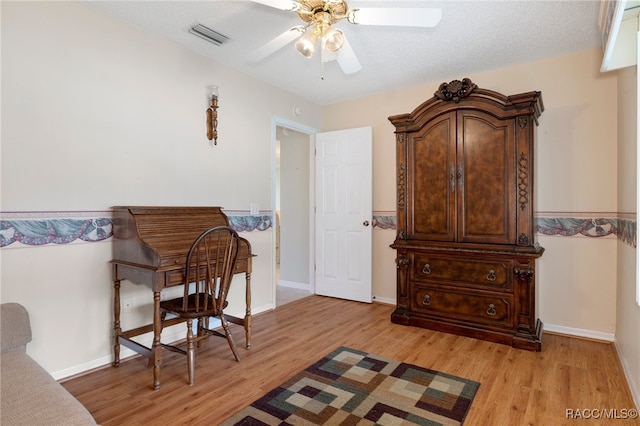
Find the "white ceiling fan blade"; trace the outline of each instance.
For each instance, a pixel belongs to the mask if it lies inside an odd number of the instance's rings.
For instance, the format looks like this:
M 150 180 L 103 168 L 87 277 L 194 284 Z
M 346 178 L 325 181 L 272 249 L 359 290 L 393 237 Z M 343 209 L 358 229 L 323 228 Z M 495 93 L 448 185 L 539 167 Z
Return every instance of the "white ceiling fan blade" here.
M 248 59 L 252 62 L 257 62 L 274 53 L 301 36 L 304 32 L 304 26 L 295 26 L 284 32 L 251 53 Z
M 362 69 L 362 67 L 351 46 L 346 38 L 343 45 L 339 51 L 336 59 L 338 63 L 343 71 L 347 75 L 356 73 Z
M 293 11 L 298 9 L 299 5 L 297 1 L 287 0 L 251 0 L 252 2 L 262 4 L 271 7 L 287 11 Z
M 409 27 L 433 27 L 437 25 L 441 19 L 442 15 L 441 9 L 435 8 L 353 8 L 353 17 L 349 19 L 350 23 L 365 25 L 402 26 Z

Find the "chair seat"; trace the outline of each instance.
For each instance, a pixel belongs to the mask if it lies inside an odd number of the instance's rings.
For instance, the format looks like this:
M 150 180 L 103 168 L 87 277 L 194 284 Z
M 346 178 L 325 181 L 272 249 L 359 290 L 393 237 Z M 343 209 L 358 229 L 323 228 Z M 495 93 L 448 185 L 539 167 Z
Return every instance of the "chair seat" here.
M 160 310 L 163 311 L 176 314 L 184 318 L 196 318 L 206 316 L 217 316 L 219 313 L 216 308 L 217 301 L 213 296 L 202 293 L 189 295 L 188 308 L 185 312 L 183 308 L 183 297 L 180 297 L 160 302 Z M 198 310 L 195 309 L 197 296 L 199 298 L 198 302 L 200 309 Z M 205 305 L 205 299 L 208 295 L 207 309 L 202 309 Z M 223 308 L 227 308 L 228 301 L 224 301 Z

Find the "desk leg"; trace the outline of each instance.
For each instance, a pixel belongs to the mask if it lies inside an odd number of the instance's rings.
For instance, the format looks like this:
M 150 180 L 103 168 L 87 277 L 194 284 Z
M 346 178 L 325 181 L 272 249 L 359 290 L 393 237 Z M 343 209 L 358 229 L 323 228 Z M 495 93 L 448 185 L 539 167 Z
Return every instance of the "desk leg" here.
M 162 362 L 162 347 L 160 341 L 160 337 L 162 329 L 160 307 L 160 292 L 154 292 L 154 303 L 153 326 L 153 330 L 154 336 L 151 351 L 151 359 L 153 363 L 154 384 L 152 389 L 159 390 L 160 386 L 160 373 Z
M 112 364 L 115 367 L 119 366 L 120 358 L 120 350 L 119 337 L 121 333 L 120 318 L 120 312 L 121 308 L 120 301 L 120 280 L 114 280 L 114 293 L 113 308 L 114 316 L 113 333 L 114 355 L 114 360 Z
M 251 329 L 252 325 L 251 306 L 251 274 L 250 269 L 246 274 L 246 311 L 244 321 L 245 332 L 246 338 L 246 348 L 250 350 L 251 344 Z

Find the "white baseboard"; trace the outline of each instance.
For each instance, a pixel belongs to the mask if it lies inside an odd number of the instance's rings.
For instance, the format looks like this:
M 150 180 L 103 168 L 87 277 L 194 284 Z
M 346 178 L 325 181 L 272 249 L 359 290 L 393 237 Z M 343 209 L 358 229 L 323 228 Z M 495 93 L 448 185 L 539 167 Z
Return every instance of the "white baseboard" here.
M 55 380 L 62 380 L 66 378 L 81 374 L 91 370 L 111 365 L 113 361 L 113 354 L 102 357 L 80 364 L 61 370 L 50 373 Z M 170 333 L 163 332 L 161 340 L 165 343 L 171 343 L 185 338 L 186 334 L 184 325 L 180 325 L 180 329 L 175 329 Z M 150 348 L 153 341 L 153 336 L 151 332 L 139 337 L 138 342 Z M 132 356 L 137 355 L 137 353 L 121 345 L 120 358 L 122 360 Z M 173 326 L 173 328 L 178 326 Z
M 615 334 L 613 333 L 609 333 L 583 329 L 569 327 L 551 324 L 544 323 L 544 331 L 546 331 L 572 336 L 581 337 L 610 342 L 614 342 Z
M 270 311 L 275 309 L 275 304 L 269 304 L 261 307 L 256 307 L 252 308 L 252 316 L 259 314 L 263 312 Z M 244 315 L 244 312 L 243 314 L 240 315 Z
M 375 302 L 384 303 L 382 304 L 396 305 L 396 299 L 386 298 L 381 297 L 373 295 L 373 301 Z
M 61 380 L 81 374 L 91 370 L 111 365 L 113 361 L 113 354 L 102 357 L 64 369 L 50 373 L 55 380 Z M 185 339 L 186 335 L 184 324 L 179 324 L 164 329 L 162 333 L 162 343 L 170 343 Z M 152 333 L 150 333 L 137 337 L 136 341 L 148 347 L 152 347 L 153 337 Z M 122 360 L 132 356 L 138 355 L 136 352 L 121 345 L 120 358 Z M 252 315 L 275 309 L 272 305 L 252 309 Z M 209 326 L 214 329 L 220 325 L 219 320 L 213 318 Z M 240 313 L 230 314 L 240 318 L 244 316 L 244 312 Z
M 633 380 L 629 366 L 626 360 L 622 355 L 622 352 L 617 339 L 614 339 L 614 346 L 616 354 L 618 358 L 623 369 L 624 374 L 629 388 L 636 406 L 636 409 L 640 409 L 640 390 Z
M 311 293 L 312 291 L 310 284 L 294 282 L 290 281 L 281 280 L 278 282 L 278 286 L 297 289 L 309 291 L 307 292 Z

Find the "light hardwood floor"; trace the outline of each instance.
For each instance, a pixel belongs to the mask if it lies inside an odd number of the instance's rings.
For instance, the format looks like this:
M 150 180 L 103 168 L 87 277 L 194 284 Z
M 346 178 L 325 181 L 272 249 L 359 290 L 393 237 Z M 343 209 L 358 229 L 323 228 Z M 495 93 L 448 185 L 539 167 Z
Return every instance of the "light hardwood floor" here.
M 313 294 L 305 290 L 287 287 L 278 285 L 276 293 L 276 306 L 279 307 L 294 301 L 302 298 L 311 296 Z
M 474 380 L 481 384 L 464 425 L 539 425 L 543 426 L 580 424 L 599 425 L 640 425 L 640 420 L 576 420 L 567 418 L 567 410 L 614 409 L 619 411 L 635 408 L 613 348 L 611 344 L 548 334 L 544 335 L 542 352 L 527 352 L 502 345 L 423 329 L 392 324 L 389 319 L 394 306 L 352 302 L 318 296 L 311 296 L 254 317 L 251 350 L 244 349 L 244 333 L 241 327 L 232 325 L 233 334 L 240 351 L 241 362 L 235 362 L 226 341 L 219 338 L 208 339 L 197 354 L 195 386 L 188 387 L 186 361 L 182 355 L 165 351 L 160 390 L 152 391 L 152 370 L 147 367 L 146 359 L 135 357 L 125 361 L 118 368 L 108 367 L 67 381 L 62 384 L 83 403 L 101 425 L 216 425 L 335 348 L 342 345 Z

